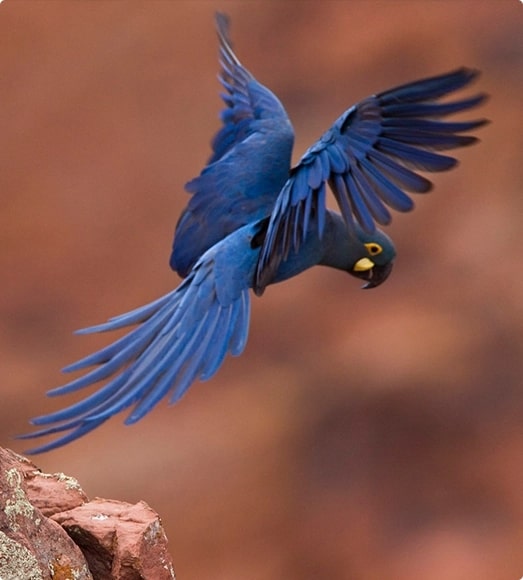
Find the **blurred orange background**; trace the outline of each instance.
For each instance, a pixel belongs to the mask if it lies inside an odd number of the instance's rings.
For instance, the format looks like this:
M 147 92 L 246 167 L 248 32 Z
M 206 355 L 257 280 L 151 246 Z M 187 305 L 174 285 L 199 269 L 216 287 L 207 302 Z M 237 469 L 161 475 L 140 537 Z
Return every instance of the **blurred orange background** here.
M 0 7 L 0 175 L 3 209 L 0 215 L 2 402 L 0 409 L 0 444 L 22 452 L 28 445 L 11 437 L 28 429 L 28 418 L 55 410 L 76 399 L 46 399 L 44 392 L 64 381 L 58 369 L 109 342 L 110 336 L 72 337 L 71 330 L 96 323 L 160 296 L 180 282 L 167 265 L 174 226 L 188 198 L 182 185 L 198 173 L 210 153 L 209 140 L 219 126 L 218 69 L 213 14 L 218 9 L 230 13 L 235 50 L 244 64 L 283 100 L 296 129 L 295 160 L 350 105 L 373 92 L 465 65 L 480 68 L 484 75 L 470 92 L 488 91 L 491 101 L 467 117 L 488 117 L 493 123 L 479 132 L 481 144 L 458 152 L 459 169 L 434 176 L 435 193 L 418 199 L 415 213 L 397 216 L 389 229 L 399 250 L 395 270 L 385 286 L 361 293 L 358 282 L 343 273 L 316 268 L 254 299 L 250 340 L 242 358 L 228 360 L 213 381 L 195 385 L 176 408 L 162 404 L 135 427 L 124 427 L 120 415 L 78 442 L 35 459 L 42 470 L 77 476 L 88 495 L 147 502 L 162 515 L 179 579 L 187 580 L 432 579 L 514 580 L 523 576 L 523 293 L 522 230 L 523 212 L 523 6 L 516 0 L 467 1 L 235 2 L 29 2 L 6 0 Z

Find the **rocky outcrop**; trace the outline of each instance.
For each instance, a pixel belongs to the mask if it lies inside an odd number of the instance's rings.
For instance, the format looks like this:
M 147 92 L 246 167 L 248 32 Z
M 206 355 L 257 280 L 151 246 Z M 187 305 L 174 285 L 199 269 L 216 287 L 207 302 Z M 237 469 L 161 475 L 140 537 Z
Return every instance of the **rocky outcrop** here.
M 52 519 L 60 524 L 80 548 L 88 561 L 89 567 L 95 578 L 141 579 L 166 580 L 174 578 L 173 566 L 166 547 L 167 540 L 157 514 L 143 501 L 133 505 L 122 502 L 97 498 L 78 507 L 54 515 Z
M 143 501 L 134 505 L 124 502 L 97 498 L 90 501 L 74 478 L 60 474 L 44 474 L 28 459 L 9 450 L 0 448 L 0 579 L 5 580 L 111 580 L 168 580 L 175 578 L 172 561 L 167 549 L 167 540 L 158 515 Z

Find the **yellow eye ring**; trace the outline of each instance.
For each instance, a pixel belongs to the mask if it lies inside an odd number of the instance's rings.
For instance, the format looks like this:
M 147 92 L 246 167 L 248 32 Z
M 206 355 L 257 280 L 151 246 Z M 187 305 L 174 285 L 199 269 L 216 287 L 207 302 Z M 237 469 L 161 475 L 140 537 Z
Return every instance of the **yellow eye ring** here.
M 371 256 L 375 256 L 383 252 L 383 248 L 378 243 L 374 242 L 369 242 L 371 243 L 366 243 L 364 244 L 368 251 Z

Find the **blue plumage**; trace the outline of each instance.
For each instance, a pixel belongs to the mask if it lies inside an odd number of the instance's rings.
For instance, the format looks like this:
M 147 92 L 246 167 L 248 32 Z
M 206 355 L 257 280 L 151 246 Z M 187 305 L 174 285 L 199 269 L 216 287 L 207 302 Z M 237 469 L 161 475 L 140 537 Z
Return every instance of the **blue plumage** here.
M 381 284 L 390 274 L 395 254 L 393 242 L 375 226 L 389 224 L 392 210 L 403 212 L 413 209 L 411 194 L 430 191 L 432 183 L 417 171 L 440 172 L 454 167 L 457 160 L 440 152 L 474 143 L 477 138 L 463 134 L 481 126 L 485 120 L 450 122 L 442 119 L 451 114 L 478 106 L 485 98 L 484 94 L 443 104 L 437 100 L 469 84 L 478 73 L 466 68 L 401 86 L 367 98 L 343 113 L 292 169 L 290 163 L 294 133 L 282 103 L 243 67 L 229 46 L 227 17 L 217 15 L 224 108 L 221 114 L 222 126 L 212 141 L 212 154 L 201 174 L 186 185 L 191 198 L 176 227 L 170 266 L 185 278 L 178 287 L 160 299 L 79 333 L 102 332 L 135 325 L 127 334 L 110 345 L 63 369 L 66 373 L 95 367 L 79 378 L 49 392 L 50 396 L 63 395 L 107 380 L 96 392 L 67 408 L 31 421 L 42 428 L 21 438 L 31 438 L 60 433 L 59 437 L 31 451 L 42 452 L 63 445 L 85 434 L 119 412 L 130 409 L 126 424 L 137 422 L 164 397 L 175 403 L 196 379 L 207 380 L 215 374 L 227 353 L 239 356 L 245 347 L 249 327 L 250 289 L 260 296 L 268 285 L 288 279 L 313 266 L 324 265 L 342 270 L 366 281 L 368 288 Z M 342 214 L 326 209 L 327 184 L 334 194 Z

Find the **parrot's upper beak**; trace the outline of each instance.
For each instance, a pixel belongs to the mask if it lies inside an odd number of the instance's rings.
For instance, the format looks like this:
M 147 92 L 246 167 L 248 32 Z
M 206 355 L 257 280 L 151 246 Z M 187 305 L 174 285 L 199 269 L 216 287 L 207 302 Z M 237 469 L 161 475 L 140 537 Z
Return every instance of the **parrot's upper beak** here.
M 384 265 L 377 265 L 375 264 L 370 268 L 362 270 L 356 270 L 352 272 L 353 275 L 368 282 L 361 288 L 366 289 L 374 288 L 382 284 L 389 276 L 393 267 L 393 262 L 389 262 Z

